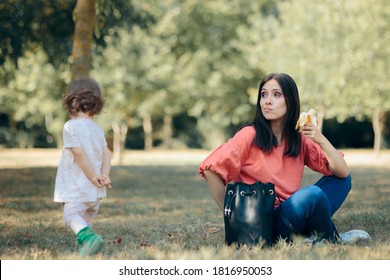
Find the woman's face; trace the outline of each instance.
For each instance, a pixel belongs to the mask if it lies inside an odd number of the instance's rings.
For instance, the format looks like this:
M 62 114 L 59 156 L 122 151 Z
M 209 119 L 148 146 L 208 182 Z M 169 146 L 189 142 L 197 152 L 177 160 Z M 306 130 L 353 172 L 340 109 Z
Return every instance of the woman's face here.
M 284 94 L 278 82 L 274 78 L 265 83 L 262 88 L 260 94 L 261 94 L 260 103 L 261 111 L 266 120 L 273 121 L 283 120 L 284 117 L 287 111 L 287 108 L 285 99 Z

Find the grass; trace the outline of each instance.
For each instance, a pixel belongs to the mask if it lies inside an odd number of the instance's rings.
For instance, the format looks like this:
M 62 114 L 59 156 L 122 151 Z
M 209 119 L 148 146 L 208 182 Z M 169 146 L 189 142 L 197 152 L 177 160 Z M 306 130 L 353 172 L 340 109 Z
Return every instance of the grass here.
M 357 246 L 337 245 L 329 245 L 313 248 L 305 245 L 299 237 L 293 245 L 281 242 L 271 249 L 261 249 L 257 247 L 251 250 L 245 249 L 237 250 L 224 244 L 224 232 L 223 217 L 213 200 L 205 182 L 197 173 L 197 165 L 189 163 L 184 165 L 136 165 L 113 166 L 111 176 L 113 183 L 113 189 L 108 190 L 108 196 L 103 202 L 99 214 L 94 220 L 94 230 L 104 237 L 106 244 L 104 252 L 92 258 L 108 260 L 134 259 L 139 260 L 219 260 L 224 259 L 317 260 L 390 260 L 390 185 L 389 168 L 374 166 L 352 166 L 353 189 L 344 204 L 334 217 L 335 224 L 341 232 L 356 228 L 366 230 L 374 238 L 370 244 Z M 20 167 L 0 169 L 0 258 L 12 260 L 40 259 L 45 260 L 71 260 L 80 259 L 75 247 L 75 235 L 62 223 L 62 205 L 53 202 L 53 189 L 56 171 L 55 165 L 45 167 Z M 307 169 L 304 178 L 303 185 L 311 184 L 320 177 Z

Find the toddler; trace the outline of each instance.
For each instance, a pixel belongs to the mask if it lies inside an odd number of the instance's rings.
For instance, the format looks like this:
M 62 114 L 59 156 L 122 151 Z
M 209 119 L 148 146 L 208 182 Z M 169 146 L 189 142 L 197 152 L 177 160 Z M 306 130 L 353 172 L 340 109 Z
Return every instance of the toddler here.
M 81 256 L 90 256 L 99 253 L 104 245 L 104 241 L 100 235 L 95 234 L 91 228 L 91 221 L 97 214 L 102 198 L 106 196 L 106 186 L 111 187 L 111 181 L 109 177 L 111 166 L 111 157 L 103 131 L 94 121 L 93 117 L 102 111 L 104 104 L 101 87 L 95 80 L 88 78 L 81 78 L 71 82 L 64 97 L 64 106 L 70 113 L 71 119 L 66 122 L 63 128 L 63 151 L 57 172 L 55 184 L 54 201 L 64 203 L 63 219 L 76 235 L 79 246 L 79 252 Z

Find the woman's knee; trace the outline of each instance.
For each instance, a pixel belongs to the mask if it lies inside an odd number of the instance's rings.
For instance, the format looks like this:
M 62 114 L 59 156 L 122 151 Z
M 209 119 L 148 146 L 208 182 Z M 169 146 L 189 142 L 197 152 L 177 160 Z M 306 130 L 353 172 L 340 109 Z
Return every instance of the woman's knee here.
M 326 199 L 326 196 L 323 190 L 319 187 L 315 185 L 311 185 L 301 189 L 297 194 L 300 192 L 300 195 L 301 199 L 312 201 L 315 200 L 319 200 Z
M 349 175 L 345 178 L 341 179 L 343 181 L 343 185 L 346 191 L 349 193 L 352 187 L 352 179 L 351 175 Z
M 335 183 L 339 186 L 337 187 L 342 188 L 347 192 L 349 192 L 351 190 L 352 184 L 352 179 L 351 175 L 346 176 L 348 177 L 342 178 L 334 176 L 332 176 L 336 181 Z
M 350 191 L 352 187 L 352 180 L 351 175 L 348 175 L 348 176 L 344 178 L 340 178 L 335 176 L 325 176 L 320 179 L 315 185 L 321 188 L 328 196 L 329 197 L 333 197 L 335 193 L 346 197 Z
M 319 186 L 312 185 L 301 189 L 290 197 L 284 204 L 285 207 L 292 213 L 297 213 L 295 214 L 306 216 L 307 211 L 312 211 L 319 206 L 324 207 L 329 207 L 329 202 L 327 197 L 323 190 Z
M 309 193 L 309 199 L 314 202 L 328 202 L 328 199 L 325 193 L 320 187 L 313 185 L 314 186 L 309 186 L 306 188 L 308 193 Z

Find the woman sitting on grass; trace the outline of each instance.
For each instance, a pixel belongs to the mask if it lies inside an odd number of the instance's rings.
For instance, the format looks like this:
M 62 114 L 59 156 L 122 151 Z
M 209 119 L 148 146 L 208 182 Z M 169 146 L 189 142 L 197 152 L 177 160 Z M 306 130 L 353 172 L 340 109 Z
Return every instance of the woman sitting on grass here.
M 226 184 L 231 181 L 252 184 L 258 181 L 265 183 L 270 182 L 274 184 L 276 195 L 281 199 L 275 202 L 273 233 L 274 242 L 283 239 L 290 242 L 295 234 L 306 236 L 308 241 L 315 243 L 325 241 L 333 243 L 340 242 L 352 244 L 360 240 L 369 240 L 370 236 L 365 231 L 355 230 L 339 234 L 332 220 L 332 216 L 340 207 L 346 198 L 351 188 L 351 178 L 349 174 L 349 169 L 343 157 L 313 123 L 306 123 L 300 133 L 295 127 L 300 114 L 300 103 L 298 89 L 293 79 L 287 74 L 278 73 L 267 75 L 262 81 L 259 88 L 255 117 L 251 124 L 238 131 L 234 137 L 211 153 L 200 165 L 199 172 L 206 179 L 212 194 L 219 207 L 223 210 Z M 322 174 L 322 178 L 313 185 L 300 188 L 305 166 Z

